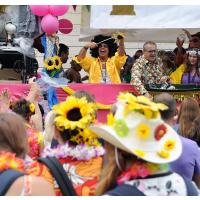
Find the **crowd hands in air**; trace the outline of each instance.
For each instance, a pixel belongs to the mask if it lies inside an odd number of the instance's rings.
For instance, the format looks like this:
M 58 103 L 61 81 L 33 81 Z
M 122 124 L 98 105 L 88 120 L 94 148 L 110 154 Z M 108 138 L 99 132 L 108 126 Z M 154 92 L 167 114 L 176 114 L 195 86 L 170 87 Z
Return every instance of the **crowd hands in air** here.
M 183 42 L 177 37 L 177 48 L 173 51 L 158 51 L 156 43 L 152 41 L 145 42 L 142 50 L 138 50 L 132 58 L 125 53 L 124 34 L 118 34 L 115 39 L 108 36 L 96 36 L 93 41 L 86 44 L 72 60 L 73 70 L 64 73 L 67 79 L 74 77 L 73 71 L 79 72 L 82 68 L 88 73 L 89 83 L 129 83 L 133 85 L 140 95 L 136 96 L 130 93 L 120 93 L 111 108 L 107 116 L 107 122 L 99 123 L 97 116 L 99 115 L 95 97 L 86 91 L 78 91 L 68 96 L 66 100 L 53 106 L 51 111 L 45 114 L 40 102 L 41 94 L 39 85 L 31 79 L 29 84 L 31 89 L 25 98 L 15 99 L 6 88 L 1 92 L 0 99 L 0 181 L 5 183 L 0 190 L 0 195 L 12 195 L 19 196 L 30 195 L 34 196 L 49 195 L 78 195 L 82 196 L 97 195 L 126 196 L 195 196 L 199 195 L 200 181 L 200 112 L 199 103 L 193 97 L 186 98 L 178 105 L 173 97 L 167 93 L 163 93 L 152 98 L 146 89 L 145 84 L 173 83 L 178 84 L 197 84 L 199 80 L 198 62 L 199 57 L 196 39 L 200 42 L 199 34 L 191 35 L 186 31 L 190 37 L 189 48 L 183 50 Z M 60 57 L 64 55 L 63 62 L 67 62 L 68 48 L 64 48 L 66 53 L 60 52 Z M 76 80 L 82 82 L 80 74 Z M 86 55 L 89 48 L 91 56 Z

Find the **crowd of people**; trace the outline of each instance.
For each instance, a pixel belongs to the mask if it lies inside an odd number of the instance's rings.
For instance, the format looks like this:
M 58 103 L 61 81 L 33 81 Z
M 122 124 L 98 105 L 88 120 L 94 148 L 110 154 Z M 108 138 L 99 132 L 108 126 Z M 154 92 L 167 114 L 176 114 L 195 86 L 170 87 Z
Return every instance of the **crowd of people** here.
M 200 196 L 200 111 L 199 102 L 191 97 L 185 98 L 179 106 L 172 95 L 163 92 L 159 95 L 152 97 L 146 88 L 146 84 L 192 84 L 196 85 L 200 84 L 199 71 L 199 56 L 200 38 L 198 33 L 193 35 L 185 30 L 190 40 L 188 49 L 183 49 L 183 42 L 177 37 L 177 48 L 173 51 L 158 51 L 156 42 L 150 41 L 145 42 L 142 50 L 138 50 L 133 57 L 126 55 L 124 42 L 125 38 L 122 33 L 118 33 L 115 38 L 108 36 L 98 35 L 90 42 L 86 44 L 72 60 L 70 69 L 65 72 L 61 64 L 68 62 L 69 48 L 63 44 L 57 45 L 58 56 L 57 60 L 45 60 L 47 73 L 51 76 L 53 67 L 71 83 L 80 83 L 88 78 L 89 83 L 116 84 L 129 83 L 135 87 L 137 95 L 126 92 L 120 92 L 108 114 L 106 123 L 99 123 L 97 117 L 97 104 L 93 95 L 85 91 L 78 91 L 67 97 L 65 101 L 54 103 L 51 110 L 43 116 L 43 109 L 39 103 L 41 94 L 39 85 L 31 79 L 29 92 L 24 99 L 12 100 L 8 90 L 2 90 L 0 97 L 0 195 L 40 195 L 59 196 L 66 195 L 73 196 L 77 195 L 82 196 L 96 195 L 125 196 Z M 80 72 L 82 68 L 87 72 L 88 76 L 81 78 Z M 91 56 L 86 55 L 89 48 Z
M 3 91 L 0 98 L 2 107 L 7 104 L 6 109 L 1 109 L 0 116 L 1 123 L 0 128 L 0 176 L 1 184 L 0 195 L 78 195 L 82 196 L 89 195 L 134 196 L 153 196 L 157 195 L 168 196 L 180 195 L 189 196 L 199 195 L 200 181 L 200 169 L 199 128 L 200 110 L 198 102 L 190 97 L 184 100 L 179 109 L 174 98 L 166 92 L 154 97 L 153 101 L 143 95 L 137 96 L 126 92 L 120 93 L 115 103 L 107 116 L 107 123 L 98 123 L 95 97 L 86 91 L 78 91 L 66 98 L 66 100 L 54 106 L 46 116 L 44 126 L 42 126 L 42 116 L 38 105 L 39 87 L 34 81 L 30 86 L 30 91 L 25 99 L 11 101 L 9 91 Z
M 177 47 L 172 51 L 162 50 L 158 50 L 156 42 L 150 41 L 144 42 L 143 49 L 135 51 L 135 55 L 131 56 L 126 54 L 124 45 L 125 37 L 122 33 L 119 33 L 117 40 L 111 36 L 97 35 L 92 41 L 88 43 L 80 50 L 79 54 L 74 57 L 71 62 L 71 68 L 64 72 L 64 77 L 68 79 L 69 83 L 81 83 L 86 80 L 90 83 L 102 83 L 107 84 L 111 83 L 115 84 L 124 83 L 129 83 L 134 86 L 138 93 L 147 97 L 152 98 L 147 91 L 145 85 L 148 84 L 181 84 L 200 85 L 199 63 L 200 51 L 199 52 L 200 44 L 200 34 L 198 33 L 192 35 L 186 30 L 184 30 L 188 37 L 189 41 L 189 45 L 187 49 L 183 48 L 184 41 L 179 38 L 178 37 L 176 43 Z M 82 78 L 80 72 L 82 68 L 87 74 L 86 76 Z M 87 56 L 87 50 L 90 49 L 91 56 Z

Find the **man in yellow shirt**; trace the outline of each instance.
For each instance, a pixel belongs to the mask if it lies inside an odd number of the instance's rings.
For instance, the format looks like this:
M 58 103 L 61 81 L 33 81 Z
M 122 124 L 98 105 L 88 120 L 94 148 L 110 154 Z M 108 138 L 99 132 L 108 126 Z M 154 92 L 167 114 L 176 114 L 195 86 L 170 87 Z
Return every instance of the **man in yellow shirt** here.
M 116 44 L 114 39 L 109 36 L 97 35 L 96 37 L 95 35 L 94 40 L 93 40 L 85 45 L 80 51 L 78 55 L 72 60 L 75 60 L 89 75 L 89 83 L 114 83 L 118 84 L 121 83 L 120 76 L 119 74 L 120 70 L 126 62 L 127 56 L 125 55 L 124 38 L 123 36 L 119 37 L 118 36 L 119 45 Z M 91 57 L 86 56 L 88 48 L 90 48 Z

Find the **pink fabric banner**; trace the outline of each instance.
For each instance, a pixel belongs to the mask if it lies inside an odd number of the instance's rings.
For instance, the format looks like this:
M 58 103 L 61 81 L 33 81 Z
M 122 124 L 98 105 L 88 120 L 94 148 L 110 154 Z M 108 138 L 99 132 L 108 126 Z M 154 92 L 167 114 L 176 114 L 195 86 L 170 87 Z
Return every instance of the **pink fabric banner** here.
M 136 94 L 138 94 L 134 87 L 129 84 L 87 84 L 83 83 L 85 84 L 69 84 L 68 86 L 75 91 L 77 91 L 84 90 L 89 92 L 95 96 L 96 102 L 104 104 L 112 104 L 116 102 L 116 99 L 119 93 L 123 91 L 124 92 L 130 92 Z M 99 122 L 106 122 L 107 120 L 107 118 L 106 117 L 109 111 L 110 110 L 98 110 L 97 114 L 97 118 Z M 61 88 L 57 88 L 56 92 L 58 97 L 59 101 L 61 100 L 62 101 L 66 99 L 67 95 Z
M 124 92 L 130 92 L 136 94 L 137 94 L 137 92 L 134 88 L 134 87 L 129 84 L 69 84 L 68 87 L 69 87 L 75 91 L 84 90 L 89 92 L 95 96 L 96 102 L 98 102 L 104 104 L 112 104 L 116 102 L 116 99 L 119 93 L 123 91 Z M 13 99 L 25 98 L 29 91 L 29 85 L 27 84 L 0 84 L 0 91 L 1 93 L 3 89 L 8 89 Z M 59 101 L 63 101 L 67 98 L 67 93 L 61 88 L 57 88 L 56 91 Z M 101 123 L 106 121 L 106 116 L 109 111 L 107 110 L 99 110 L 97 116 L 98 114 L 98 119 Z

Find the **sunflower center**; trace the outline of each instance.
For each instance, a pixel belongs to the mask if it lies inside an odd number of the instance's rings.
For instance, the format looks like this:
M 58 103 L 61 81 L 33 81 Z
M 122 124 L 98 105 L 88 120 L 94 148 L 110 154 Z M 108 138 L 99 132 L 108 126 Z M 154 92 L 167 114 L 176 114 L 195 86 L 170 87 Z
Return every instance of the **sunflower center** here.
M 49 60 L 48 63 L 49 66 L 52 66 L 53 65 L 53 61 L 51 60 Z
M 67 114 L 67 119 L 69 119 L 71 121 L 77 121 L 81 119 L 82 117 L 80 110 L 80 108 L 74 108 L 70 110 Z
M 56 65 L 60 64 L 59 63 L 58 59 L 56 59 L 55 62 Z

